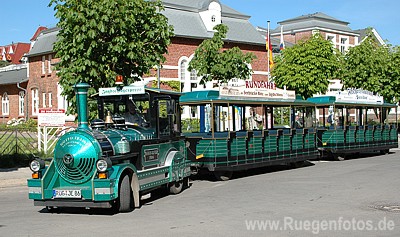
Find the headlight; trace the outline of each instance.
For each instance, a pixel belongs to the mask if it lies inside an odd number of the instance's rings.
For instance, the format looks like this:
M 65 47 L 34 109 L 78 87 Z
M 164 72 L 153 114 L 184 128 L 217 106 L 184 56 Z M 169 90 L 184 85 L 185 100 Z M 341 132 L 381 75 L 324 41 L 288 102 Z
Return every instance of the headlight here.
M 45 162 L 43 160 L 39 159 L 35 159 L 31 161 L 30 166 L 31 171 L 36 172 L 37 172 L 45 167 Z
M 110 166 L 111 168 L 111 161 L 107 159 L 108 160 L 102 159 L 101 159 L 97 161 L 96 166 L 97 170 L 100 172 L 105 172 Z

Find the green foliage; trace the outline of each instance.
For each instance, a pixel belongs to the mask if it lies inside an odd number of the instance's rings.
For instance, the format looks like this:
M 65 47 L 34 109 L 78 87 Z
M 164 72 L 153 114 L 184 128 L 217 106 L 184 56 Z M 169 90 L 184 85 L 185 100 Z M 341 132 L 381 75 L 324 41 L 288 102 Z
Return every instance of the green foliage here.
M 328 79 L 336 79 L 339 75 L 340 70 L 341 55 L 337 50 L 333 48 L 331 43 L 323 38 L 320 34 L 316 34 L 306 41 L 302 41 L 290 48 L 286 48 L 281 55 L 275 58 L 275 63 L 271 73 L 274 81 L 279 88 L 286 86 L 287 89 L 294 90 L 305 99 L 309 98 L 318 93 L 326 93 L 329 83 Z
M 0 60 L 0 69 L 1 67 L 5 67 L 9 65 L 11 64 L 7 61 Z
M 400 46 L 396 46 L 390 51 L 389 60 L 388 65 L 387 63 L 388 69 L 386 76 L 387 74 L 387 79 L 389 83 L 389 85 L 384 88 L 380 88 L 384 90 L 380 92 L 388 102 L 391 102 L 396 103 L 400 101 L 400 89 L 399 91 L 400 85 Z
M 89 0 L 51 0 L 49 6 L 54 6 L 59 23 L 57 25 L 60 29 L 57 41 L 54 46 L 55 51 L 61 60 L 57 67 L 59 71 L 60 83 L 63 88 L 63 93 L 71 103 L 68 113 L 76 112 L 75 98 L 72 86 L 79 82 L 86 82 L 90 84 L 89 95 L 96 94 L 99 88 L 113 86 L 115 75 L 124 75 L 126 85 L 130 84 L 149 71 L 153 66 L 165 61 L 164 55 L 170 42 L 170 38 L 173 34 L 172 26 L 168 25 L 167 18 L 159 12 L 163 10 L 162 1 L 130 0 L 99 0 L 95 1 Z
M 345 56 L 345 61 L 343 71 L 343 83 L 346 88 L 361 88 L 373 92 L 381 94 L 387 101 L 393 101 L 394 96 L 398 97 L 399 79 L 400 72 L 399 65 L 400 61 L 398 49 L 394 48 L 394 52 L 390 52 L 390 47 L 380 45 L 375 39 L 371 30 L 364 41 L 358 46 L 350 48 L 348 53 Z
M 216 81 L 219 83 L 225 83 L 233 78 L 248 79 L 253 71 L 247 66 L 256 58 L 254 54 L 250 53 L 243 53 L 240 48 L 236 47 L 222 51 L 222 48 L 224 44 L 223 40 L 226 36 L 228 29 L 226 25 L 221 24 L 214 27 L 215 32 L 213 38 L 204 40 L 195 51 L 194 57 L 189 64 L 188 70 L 191 71 L 194 69 L 197 71 L 197 75 L 202 77 L 200 83 L 204 84 L 209 81 Z
M 172 91 L 179 92 L 180 92 L 180 86 L 181 86 L 179 81 L 162 81 L 159 83 L 166 85 L 170 87 Z M 155 88 L 157 88 L 157 81 L 153 81 L 152 83 L 152 87 Z
M 19 123 L 19 124 L 11 126 L 6 124 L 0 124 L 0 130 L 6 131 L 7 130 L 17 130 L 15 129 L 30 131 L 36 132 L 37 130 L 37 121 L 33 119 L 29 119 L 28 121 Z
M 275 107 L 273 112 L 274 120 L 274 125 L 289 125 L 290 127 L 290 108 L 286 107 Z
M 183 133 L 198 132 L 200 131 L 200 120 L 198 119 L 184 119 L 181 121 L 182 127 L 182 131 Z

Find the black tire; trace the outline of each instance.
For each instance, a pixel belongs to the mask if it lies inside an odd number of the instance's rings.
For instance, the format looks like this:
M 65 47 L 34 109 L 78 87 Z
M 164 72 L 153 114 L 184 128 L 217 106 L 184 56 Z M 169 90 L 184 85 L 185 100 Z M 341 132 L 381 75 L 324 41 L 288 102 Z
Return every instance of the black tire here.
M 120 184 L 119 190 L 119 194 L 118 211 L 121 212 L 129 212 L 133 210 L 133 196 L 130 184 L 130 180 L 128 175 L 125 175 L 122 180 Z
M 293 168 L 300 168 L 304 166 L 305 166 L 305 161 L 298 161 L 290 163 L 290 167 Z
M 215 171 L 213 172 L 215 177 L 218 181 L 228 181 L 230 178 L 231 180 L 232 174 L 234 172 L 230 171 Z
M 169 184 L 169 193 L 172 194 L 178 194 L 182 191 L 184 184 L 183 180 L 179 181 L 173 182 Z
M 54 209 L 57 209 L 52 206 L 46 206 L 46 210 L 50 213 L 55 213 L 56 210 Z
M 333 154 L 333 159 L 336 161 L 344 161 L 345 159 L 345 155 L 341 154 Z

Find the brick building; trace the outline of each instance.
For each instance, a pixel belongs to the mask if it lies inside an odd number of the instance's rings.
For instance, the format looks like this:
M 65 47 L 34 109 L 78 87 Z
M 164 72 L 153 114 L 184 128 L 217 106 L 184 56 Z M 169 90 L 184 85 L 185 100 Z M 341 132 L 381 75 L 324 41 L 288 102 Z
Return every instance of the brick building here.
M 258 57 L 250 66 L 254 72 L 252 76 L 252 80 L 268 80 L 267 73 L 267 57 L 265 49 L 265 40 L 249 22 L 250 16 L 245 15 L 227 6 L 222 4 L 217 0 L 188 0 L 184 1 L 168 0 L 163 0 L 165 9 L 162 13 L 168 18 L 169 24 L 173 25 L 175 35 L 172 39 L 166 55 L 166 61 L 160 68 L 160 80 L 165 82 L 168 81 L 181 81 L 181 91 L 188 91 L 214 87 L 213 83 L 208 83 L 204 86 L 199 84 L 200 80 L 195 71 L 188 71 L 188 64 L 194 55 L 194 51 L 203 40 L 213 37 L 213 32 L 212 28 L 216 25 L 222 23 L 227 25 L 229 28 L 225 42 L 224 48 L 230 48 L 236 46 L 240 47 L 244 52 L 252 52 Z M 41 32 L 33 43 L 33 46 L 28 55 L 29 63 L 29 81 L 27 85 L 27 89 L 29 96 L 29 116 L 33 118 L 37 117 L 38 109 L 43 107 L 62 108 L 66 108 L 67 103 L 64 98 L 60 96 L 62 90 L 58 83 L 59 80 L 52 66 L 57 62 L 53 48 L 59 28 L 52 28 Z M 144 79 L 156 79 L 155 73 Z M 240 83 L 238 79 L 234 79 L 235 83 Z
M 18 119 L 25 119 L 27 113 L 25 104 L 26 90 L 25 90 L 27 83 L 28 79 L 27 72 L 27 67 L 25 63 L 21 65 L 13 65 L 6 68 L 0 68 L 0 89 L 1 105 L 0 103 L 1 110 L 0 119 L 0 123 L 6 123 L 13 118 Z
M 36 38 L 28 55 L 29 63 L 29 81 L 27 87 L 29 98 L 28 112 L 31 118 L 37 118 L 39 108 L 50 108 L 65 109 L 66 106 L 64 98 L 60 96 L 62 90 L 58 85 L 58 79 L 53 65 L 58 61 L 53 50 L 53 45 L 56 40 L 56 36 L 58 32 L 59 28 L 50 28 L 42 31 Z
M 4 46 L 0 46 L 0 60 L 10 65 L 0 68 L 0 109 L 0 123 L 6 123 L 12 119 L 25 119 L 26 114 L 25 103 L 25 98 L 26 92 L 24 88 L 26 87 L 28 79 L 27 70 L 27 60 L 26 55 L 29 51 L 30 47 L 30 43 L 14 43 Z

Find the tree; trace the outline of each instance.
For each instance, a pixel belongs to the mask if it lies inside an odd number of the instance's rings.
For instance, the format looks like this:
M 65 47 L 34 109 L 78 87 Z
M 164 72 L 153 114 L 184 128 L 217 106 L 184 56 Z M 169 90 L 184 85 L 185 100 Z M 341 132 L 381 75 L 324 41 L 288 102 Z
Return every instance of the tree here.
M 75 100 L 72 86 L 79 82 L 86 82 L 90 84 L 89 95 L 96 93 L 100 87 L 113 86 L 115 75 L 122 75 L 125 79 L 124 83 L 129 84 L 148 72 L 153 66 L 165 61 L 163 54 L 167 53 L 167 48 L 170 43 L 170 38 L 173 34 L 172 26 L 168 25 L 167 18 L 159 12 L 164 8 L 160 1 L 133 0 L 99 0 L 95 1 L 89 0 L 51 0 L 49 6 L 55 5 L 56 17 L 60 19 L 57 25 L 60 29 L 54 49 L 61 61 L 57 66 L 60 78 L 60 83 L 63 88 L 63 95 L 66 95 L 68 100 L 73 102 Z M 75 102 L 70 107 L 70 112 L 75 112 Z
M 318 93 L 326 93 L 329 83 L 328 79 L 333 79 L 339 77 L 341 54 L 335 49 L 334 49 L 331 43 L 323 38 L 320 34 L 314 34 L 311 38 L 284 50 L 281 55 L 275 58 L 276 61 L 271 73 L 273 79 L 277 86 L 281 88 L 285 87 L 290 90 L 294 90 L 305 99 L 309 98 Z
M 378 43 L 373 35 L 372 31 L 369 31 L 366 38 L 357 47 L 350 48 L 344 59 L 343 75 L 342 79 L 343 83 L 346 88 L 359 88 L 373 92 L 382 95 L 386 101 L 394 102 L 394 97 L 399 98 L 398 89 L 399 88 L 400 70 L 398 66 L 400 62 L 398 47 L 391 50 L 391 46 L 383 46 Z
M 196 70 L 198 76 L 202 77 L 200 83 L 203 84 L 210 81 L 216 81 L 219 83 L 225 83 L 233 78 L 248 79 L 252 72 L 248 65 L 251 64 L 252 60 L 256 58 L 254 54 L 250 53 L 243 53 L 237 46 L 226 50 L 221 50 L 224 45 L 223 39 L 227 37 L 226 36 L 228 29 L 227 25 L 219 24 L 213 28 L 216 31 L 211 39 L 204 40 L 195 51 L 194 57 L 189 64 L 188 71 Z
M 396 103 L 400 101 L 400 90 L 397 88 L 400 88 L 400 66 L 399 68 L 400 62 L 400 46 L 395 46 L 390 52 L 390 56 L 389 54 L 390 59 L 388 65 L 388 70 L 387 77 L 390 83 L 390 87 L 389 85 L 385 90 L 385 95 L 381 92 L 386 98 L 388 102 Z

